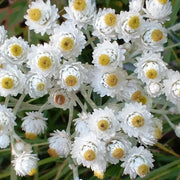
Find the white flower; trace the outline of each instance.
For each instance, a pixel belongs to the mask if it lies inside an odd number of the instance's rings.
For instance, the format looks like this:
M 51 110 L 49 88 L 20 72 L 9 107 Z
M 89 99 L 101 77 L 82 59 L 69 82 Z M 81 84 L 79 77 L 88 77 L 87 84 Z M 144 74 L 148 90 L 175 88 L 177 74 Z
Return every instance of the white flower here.
M 98 93 L 102 97 L 106 95 L 112 97 L 119 96 L 117 97 L 121 98 L 121 95 L 120 95 L 124 89 L 124 87 L 126 84 L 126 79 L 125 79 L 127 75 L 125 71 L 120 68 L 109 68 L 103 69 L 96 68 L 92 69 L 89 79 L 91 80 L 91 86 L 92 86 L 94 91 Z
M 5 26 L 0 26 L 0 46 L 3 45 L 3 44 L 7 37 L 7 32 L 4 27 Z
M 107 140 L 116 135 L 114 134 L 121 129 L 120 126 L 119 122 L 116 117 L 115 114 L 114 110 L 107 107 L 103 108 L 105 109 L 94 109 L 94 111 L 90 117 L 89 117 L 87 122 L 88 124 L 88 128 L 100 139 Z
M 10 142 L 9 136 L 5 133 L 1 131 L 0 132 L 0 148 L 5 148 L 9 146 Z
M 80 86 L 87 81 L 87 74 L 86 76 L 87 71 L 80 62 L 66 62 L 60 67 L 58 80 L 57 84 L 61 85 L 60 86 L 68 91 L 74 91 L 79 90 Z
M 105 39 L 117 39 L 117 35 L 115 31 L 115 28 L 117 24 L 117 16 L 114 9 L 108 8 L 109 9 L 103 8 L 105 9 L 99 9 L 98 13 L 97 14 L 94 18 L 93 26 L 94 30 L 92 33 L 92 34 L 100 39 L 100 40 Z
M 78 57 L 81 53 L 82 49 L 84 49 L 86 41 L 85 42 L 85 37 L 81 31 L 75 27 L 75 26 L 72 22 L 68 21 L 67 21 L 63 23 L 59 27 L 55 29 L 53 34 L 50 38 L 50 42 L 52 46 L 58 49 L 63 56 L 63 57 L 67 59 L 72 58 Z
M 59 17 L 58 10 L 55 5 L 53 5 L 51 6 L 50 0 L 47 0 L 46 3 L 42 0 L 35 0 L 37 1 L 33 2 L 29 5 L 29 9 L 27 11 L 27 15 L 24 16 L 25 20 L 26 19 L 25 23 L 28 27 L 29 25 L 29 29 L 33 30 L 37 33 L 41 33 L 41 35 L 44 35 L 45 33 L 50 34 L 52 34 L 55 27 L 57 27 L 57 23 L 56 22 Z
M 23 131 L 24 129 L 26 138 L 31 139 L 35 139 L 37 135 L 44 133 L 44 132 L 47 127 L 46 122 L 47 118 L 43 117 L 43 113 L 37 112 L 28 112 L 26 113 L 27 117 L 26 115 L 23 119 L 22 118 L 23 122 L 21 126 Z
M 180 123 L 177 125 L 176 125 L 174 130 L 176 135 L 176 136 L 180 138 Z
M 10 66 L 8 65 L 1 69 L 0 74 L 0 95 L 5 97 L 9 95 L 15 96 L 19 93 L 22 93 L 24 90 L 24 84 L 26 80 L 26 78 L 24 74 L 15 66 Z
M 143 146 L 139 146 L 141 147 L 134 147 L 130 149 L 129 154 L 129 155 L 125 157 L 124 161 L 125 162 L 120 165 L 123 167 L 124 167 L 124 174 L 129 174 L 131 179 L 137 178 L 136 177 L 138 174 L 140 177 L 144 177 L 149 171 L 149 169 L 153 167 L 153 160 L 151 152 L 146 149 L 145 150 Z
M 19 138 L 17 141 L 17 138 L 12 148 L 12 154 L 16 156 L 18 156 L 19 153 L 27 152 L 31 152 L 32 150 L 32 146 L 29 144 L 23 141 Z
M 27 63 L 30 68 L 30 71 L 34 73 L 40 74 L 46 77 L 48 76 L 49 78 L 53 75 L 57 73 L 57 70 L 60 64 L 61 58 L 60 60 L 61 55 L 56 49 L 48 44 L 45 43 L 44 45 L 39 44 L 36 46 L 33 45 L 32 44 L 30 53 L 28 55 L 28 59 L 29 61 Z
M 61 109 L 65 110 L 72 106 L 75 106 L 76 104 L 74 97 L 74 96 L 73 92 L 69 92 L 64 89 L 62 89 L 58 87 L 50 89 L 48 100 L 48 102 L 52 104 L 54 107 L 59 108 L 63 108 Z
M 25 152 L 25 151 L 21 154 L 20 154 L 17 156 L 15 158 L 12 162 L 17 175 L 22 176 L 30 175 L 31 176 L 35 174 L 37 170 L 36 171 L 37 163 L 38 159 L 36 154 L 31 154 L 31 152 Z
M 43 75 L 37 74 L 29 74 L 27 78 L 25 89 L 25 92 L 29 94 L 31 98 L 35 98 L 45 96 L 43 95 L 47 94 L 49 89 L 52 85 L 51 83 L 52 83 L 48 77 L 44 77 Z
M 54 133 L 49 134 L 52 136 L 49 139 L 48 137 L 49 147 L 48 153 L 53 157 L 59 156 L 62 157 L 67 157 L 69 155 L 71 148 L 71 141 L 69 135 L 63 130 L 64 131 L 55 130 Z
M 110 41 L 105 40 L 103 43 L 99 43 L 98 42 L 97 47 L 94 48 L 93 55 L 93 59 L 92 63 L 99 68 L 103 68 L 111 66 L 113 67 L 117 67 L 117 66 L 121 67 L 123 66 L 122 62 L 125 60 L 125 56 L 124 55 L 126 51 L 121 45 L 120 47 L 116 41 L 115 40 L 112 44 Z
M 153 82 L 160 82 L 164 77 L 166 73 L 167 68 L 166 67 L 166 63 L 163 61 L 160 53 L 155 53 L 149 52 L 144 54 L 139 58 L 138 59 L 137 63 L 134 64 L 136 68 L 134 72 L 137 73 L 137 78 L 141 80 L 141 81 L 146 83 Z
M 157 140 L 161 139 L 162 135 L 163 125 L 162 124 L 162 120 L 161 120 L 157 118 L 154 118 L 152 119 L 153 121 L 154 126 L 153 124 L 154 128 L 154 136 Z
M 139 12 L 142 10 L 144 4 L 143 0 L 132 0 L 130 1 L 129 2 L 129 7 L 130 11 L 134 11 Z
M 0 49 L 0 51 L 2 55 L 8 63 L 17 65 L 22 64 L 22 63 L 27 61 L 27 56 L 29 49 L 28 42 L 24 41 L 20 36 L 19 38 L 13 37 L 9 38 L 11 39 L 6 39 Z
M 64 8 L 67 14 L 64 15 L 65 18 L 73 21 L 73 23 L 77 24 L 78 28 L 80 28 L 81 30 L 82 27 L 86 29 L 87 27 L 87 25 L 92 24 L 93 17 L 95 16 L 96 10 L 96 5 L 94 1 L 95 0 L 69 0 L 69 6 Z
M 144 11 L 147 15 L 146 16 L 151 19 L 160 21 L 161 22 L 165 22 L 163 21 L 168 20 L 171 18 L 167 17 L 171 14 L 172 10 L 172 8 L 171 1 L 167 0 L 146 0 L 146 9 L 145 7 Z

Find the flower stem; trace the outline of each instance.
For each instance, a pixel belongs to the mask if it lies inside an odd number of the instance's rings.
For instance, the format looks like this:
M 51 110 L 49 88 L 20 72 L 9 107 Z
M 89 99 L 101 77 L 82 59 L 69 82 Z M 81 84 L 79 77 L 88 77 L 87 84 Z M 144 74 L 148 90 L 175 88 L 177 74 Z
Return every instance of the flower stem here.
M 4 105 L 7 107 L 9 102 L 10 96 L 9 94 L 5 99 Z
M 16 115 L 18 111 L 20 106 L 24 99 L 26 95 L 27 94 L 22 94 L 16 104 L 13 110 L 14 115 Z
M 72 105 L 69 109 L 69 118 L 67 127 L 66 131 L 70 136 L 70 130 L 73 117 L 73 107 Z
M 173 128 L 171 129 L 175 129 L 175 125 L 171 122 L 167 115 L 163 115 L 163 116 L 171 127 Z

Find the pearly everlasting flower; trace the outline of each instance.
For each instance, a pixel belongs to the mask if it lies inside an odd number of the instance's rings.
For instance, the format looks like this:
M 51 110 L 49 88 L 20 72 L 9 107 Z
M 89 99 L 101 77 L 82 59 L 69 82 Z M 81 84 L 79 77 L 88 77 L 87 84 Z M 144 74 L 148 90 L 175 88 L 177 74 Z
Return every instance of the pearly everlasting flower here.
M 117 16 L 114 9 L 108 8 L 109 9 L 103 8 L 105 9 L 99 9 L 99 10 L 97 14 L 94 18 L 93 26 L 94 30 L 92 33 L 93 35 L 97 37 L 101 40 L 106 39 L 117 39 L 117 35 L 115 31 L 115 27 L 117 26 Z
M 135 179 L 138 174 L 141 177 L 145 177 L 149 171 L 153 166 L 153 160 L 151 152 L 146 149 L 145 150 L 143 146 L 139 146 L 141 147 L 134 147 L 129 150 L 129 155 L 125 157 L 124 161 L 121 165 L 123 168 L 124 166 L 124 174 L 129 174 L 131 179 Z
M 50 38 L 50 42 L 53 47 L 57 48 L 65 59 L 75 58 L 79 56 L 81 53 L 81 52 L 83 48 L 84 50 L 86 41 L 85 42 L 85 37 L 81 31 L 75 27 L 75 26 L 72 22 L 68 21 L 67 21 L 63 23 L 59 27 L 55 29 L 53 34 Z
M 35 139 L 37 135 L 44 133 L 44 132 L 47 127 L 46 122 L 47 118 L 43 117 L 43 113 L 37 112 L 28 112 L 26 113 L 27 117 L 26 115 L 23 119 L 22 118 L 23 122 L 21 126 L 23 131 L 24 130 L 25 131 L 25 135 L 27 139 Z
M 114 134 L 121 129 L 120 126 L 119 122 L 116 117 L 115 114 L 114 110 L 107 107 L 103 108 L 105 109 L 94 109 L 94 112 L 90 116 L 87 122 L 88 124 L 89 129 L 100 139 L 107 140 L 116 135 Z
M 48 35 L 53 33 L 53 29 L 58 26 L 56 22 L 59 17 L 58 10 L 55 5 L 51 5 L 50 0 L 47 0 L 46 3 L 42 0 L 35 0 L 37 1 L 33 2 L 29 5 L 29 9 L 27 10 L 27 14 L 23 17 L 26 19 L 25 23 L 29 28 L 30 30 L 34 30 L 36 34 L 37 33 L 41 33 L 41 35 L 44 35 L 46 32 Z
M 141 12 L 142 9 L 144 4 L 143 0 L 133 0 L 129 1 L 129 7 L 130 11 Z
M 117 66 L 121 67 L 123 66 L 122 62 L 125 60 L 125 56 L 124 55 L 126 51 L 121 45 L 120 47 L 116 41 L 115 40 L 112 44 L 110 41 L 106 40 L 102 43 L 97 44 L 97 47 L 94 48 L 93 55 L 93 59 L 92 63 L 95 64 L 93 65 L 99 68 L 112 67 L 117 67 Z
M 75 101 L 73 92 L 68 92 L 67 90 L 59 88 L 60 87 L 57 87 L 50 89 L 48 100 L 54 107 L 63 109 L 64 110 L 65 110 L 72 106 L 76 106 L 76 102 Z
M 19 153 L 27 152 L 31 153 L 32 149 L 32 146 L 29 144 L 23 141 L 19 138 L 18 137 L 18 141 L 17 138 L 15 142 L 13 145 L 12 150 L 12 154 L 16 156 L 18 156 Z
M 10 143 L 10 139 L 8 135 L 5 133 L 1 131 L 0 132 L 0 149 L 3 148 L 7 148 L 8 147 Z
M 6 39 L 0 49 L 0 51 L 3 57 L 9 64 L 13 64 L 18 65 L 22 64 L 22 63 L 27 61 L 27 55 L 29 51 L 29 47 L 28 42 L 24 41 L 20 36 L 19 38 L 13 37 L 9 38 L 11 39 Z
M 36 154 L 31 154 L 31 152 L 25 152 L 24 150 L 24 152 L 15 157 L 15 158 L 12 162 L 17 175 L 21 176 L 25 176 L 27 175 L 31 176 L 35 174 L 37 170 L 36 171 L 37 165 L 37 163 L 38 159 Z
M 167 17 L 171 14 L 172 11 L 172 8 L 171 1 L 167 0 L 146 0 L 146 8 L 144 8 L 144 12 L 146 13 L 146 17 L 147 17 L 154 20 L 158 20 L 159 22 L 163 22 L 163 24 L 165 20 L 169 20 L 171 18 Z
M 18 93 L 23 93 L 24 89 L 24 83 L 26 79 L 25 75 L 15 66 L 10 66 L 8 65 L 4 67 L 6 68 L 1 69 L 0 74 L 0 96 L 1 96 L 5 97 L 9 95 L 16 96 L 17 96 Z
M 2 46 L 7 37 L 7 32 L 4 27 L 5 26 L 0 26 L 0 46 Z
M 154 135 L 155 139 L 159 140 L 160 138 L 161 140 L 162 134 L 163 126 L 162 122 L 163 121 L 157 118 L 153 118 L 152 120 L 153 120 L 154 131 Z
M 49 147 L 48 152 L 52 157 L 56 157 L 58 156 L 63 157 L 67 157 L 69 155 L 71 148 L 71 143 L 70 136 L 63 130 L 64 131 L 55 130 L 54 133 L 49 134 L 52 136 L 49 139 L 48 137 Z
M 27 78 L 25 89 L 25 92 L 29 94 L 31 98 L 34 98 L 41 97 L 48 93 L 49 88 L 52 87 L 52 82 L 50 82 L 50 79 L 43 76 L 44 75 L 36 74 L 32 74 L 30 73 Z
M 87 81 L 87 74 L 86 76 L 87 71 L 80 62 L 66 62 L 60 67 L 58 80 L 57 84 L 61 86 L 59 87 L 66 89 L 68 91 L 75 91 L 80 89 L 81 85 Z
M 74 24 L 75 24 L 81 29 L 82 27 L 86 29 L 87 27 L 87 25 L 92 24 L 93 17 L 95 16 L 96 10 L 96 5 L 94 1 L 92 0 L 69 0 L 69 6 L 64 8 L 67 14 L 64 15 L 65 18 L 69 20 L 72 20 Z
M 44 43 L 46 44 L 42 45 L 39 44 L 36 46 L 33 45 L 32 44 L 30 53 L 28 55 L 28 61 L 27 63 L 29 67 L 31 72 L 36 73 L 42 75 L 46 77 L 48 76 L 49 78 L 53 76 L 53 75 L 57 73 L 57 70 L 60 64 L 61 58 L 60 60 L 61 55 L 56 49 L 48 44 Z

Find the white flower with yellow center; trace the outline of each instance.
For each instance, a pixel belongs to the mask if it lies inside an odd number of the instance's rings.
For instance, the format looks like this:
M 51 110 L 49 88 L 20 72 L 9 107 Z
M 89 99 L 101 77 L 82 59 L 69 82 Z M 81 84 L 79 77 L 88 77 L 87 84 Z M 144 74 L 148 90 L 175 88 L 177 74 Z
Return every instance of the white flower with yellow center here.
M 88 124 L 89 129 L 100 139 L 106 140 L 110 139 L 110 138 L 115 136 L 115 133 L 121 129 L 120 124 L 115 115 L 115 111 L 114 110 L 107 107 L 103 108 L 105 109 L 94 109 L 94 112 L 90 116 L 87 122 Z
M 26 19 L 25 23 L 29 28 L 30 29 L 35 31 L 35 33 L 41 33 L 41 35 L 44 35 L 45 33 L 50 34 L 52 34 L 55 27 L 57 27 L 57 23 L 56 22 L 59 17 L 58 10 L 55 5 L 51 5 L 50 0 L 47 0 L 46 3 L 42 0 L 36 0 L 36 1 L 31 3 L 28 8 L 27 13 L 24 17 Z
M 141 44 L 139 44 L 140 48 L 148 51 L 151 50 L 156 52 L 161 51 L 165 50 L 164 49 L 163 45 L 167 42 L 167 31 L 163 26 L 162 28 L 162 24 L 161 24 L 156 21 L 149 21 L 147 20 L 144 26 L 144 27 L 143 33 L 142 31 L 140 39 L 141 39 Z
M 118 22 L 116 28 L 116 32 L 118 33 L 118 37 L 119 39 L 123 39 L 126 42 L 130 42 L 128 41 L 133 40 L 139 38 L 141 33 L 142 33 L 144 26 L 144 22 L 143 18 L 138 12 L 134 11 L 125 12 L 121 11 L 120 15 L 118 17 Z
M 41 74 L 46 77 L 48 76 L 49 78 L 53 75 L 57 73 L 58 66 L 60 65 L 61 58 L 61 54 L 53 47 L 48 44 L 44 43 L 46 44 L 42 45 L 38 44 L 38 46 L 34 46 L 34 45 L 31 46 L 31 50 L 29 54 L 28 55 L 28 61 L 27 63 L 30 68 L 30 70 L 31 72 Z
M 36 74 L 29 74 L 26 82 L 25 92 L 30 95 L 31 98 L 34 98 L 41 97 L 48 93 L 48 90 L 52 87 L 52 83 L 49 78 L 42 76 L 44 75 Z
M 23 131 L 24 129 L 25 133 L 25 137 L 28 139 L 34 139 L 38 136 L 37 135 L 43 134 L 44 132 L 47 128 L 46 122 L 47 118 L 43 117 L 43 113 L 37 112 L 28 112 L 26 113 L 27 117 L 26 115 L 23 119 L 22 118 L 23 122 L 21 126 Z
M 12 163 L 16 172 L 17 175 L 22 176 L 27 176 L 25 175 L 33 176 L 37 171 L 37 161 L 39 160 L 37 156 L 37 154 L 33 154 L 30 152 L 25 152 L 24 150 L 24 152 L 15 157 L 13 161 L 12 159 Z
M 24 90 L 24 84 L 26 80 L 26 78 L 24 74 L 15 66 L 11 66 L 7 65 L 5 68 L 1 69 L 0 74 L 0 96 L 4 96 L 5 97 L 9 95 L 16 96 L 17 96 L 18 93 L 22 93 Z
M 108 8 L 109 9 L 103 8 L 105 9 L 99 9 L 98 13 L 97 14 L 94 18 L 94 22 L 93 23 L 94 30 L 92 34 L 102 40 L 105 39 L 117 39 L 117 33 L 115 32 L 115 28 L 117 25 L 117 16 L 114 9 Z
M 59 27 L 55 29 L 53 34 L 50 38 L 50 42 L 52 46 L 58 49 L 63 56 L 63 57 L 67 59 L 72 58 L 78 57 L 81 53 L 82 49 L 84 49 L 85 45 L 86 42 L 85 37 L 81 31 L 75 27 L 75 25 L 71 22 L 65 21 L 67 22 L 62 23 Z
M 0 149 L 3 148 L 7 148 L 8 147 L 10 143 L 10 139 L 7 133 L 6 133 L 1 130 L 0 131 Z
M 106 40 L 102 43 L 97 44 L 97 47 L 94 48 L 93 55 L 93 59 L 92 63 L 99 68 L 103 68 L 111 66 L 113 67 L 117 67 L 117 66 L 121 67 L 123 66 L 122 62 L 125 60 L 125 56 L 124 55 L 126 51 L 121 45 L 120 47 L 116 41 L 115 41 L 112 43 L 109 41 Z
M 86 82 L 87 77 L 86 76 L 86 70 L 80 62 L 65 62 L 60 69 L 59 74 L 57 85 L 58 83 L 60 86 L 68 91 L 74 91 L 79 90 L 80 86 L 85 82 Z
M 0 49 L 2 55 L 8 63 L 17 65 L 22 64 L 22 63 L 27 61 L 27 55 L 29 51 L 29 47 L 28 43 L 21 38 L 20 36 L 19 38 L 13 37 L 9 38 L 11 39 L 6 39 L 1 47 L 1 51 Z
M 57 157 L 58 156 L 62 158 L 66 157 L 70 154 L 71 148 L 71 142 L 70 137 L 64 130 L 60 131 L 59 130 L 55 130 L 54 133 L 50 133 L 51 137 L 48 138 L 49 146 L 48 152 L 50 156 L 55 157 Z
M 105 154 L 105 146 L 104 142 L 100 141 L 93 133 L 90 133 L 84 136 L 76 137 L 75 136 L 75 140 L 72 146 L 72 152 L 71 150 L 72 158 L 75 158 L 78 165 L 82 164 L 84 166 L 88 168 L 92 167 L 91 168 L 91 169 L 96 171 L 96 167 L 100 165 L 101 169 L 106 169 L 107 161 L 106 163 Z
M 164 22 L 164 21 L 169 20 L 171 19 L 168 17 L 171 13 L 172 12 L 172 8 L 171 1 L 167 0 L 146 0 L 146 8 L 144 10 L 145 14 L 146 12 L 146 17 L 147 17 L 154 20 L 159 20 L 157 21 L 165 23 Z
M 69 20 L 71 20 L 81 29 L 82 27 L 86 29 L 87 27 L 87 25 L 92 24 L 93 17 L 95 16 L 96 10 L 96 5 L 94 1 L 92 0 L 69 0 L 69 6 L 64 8 L 67 14 L 64 15 L 65 18 Z
M 145 177 L 149 171 L 153 166 L 153 156 L 150 151 L 149 151 L 142 146 L 139 147 L 134 147 L 129 150 L 129 155 L 125 157 L 124 161 L 121 165 L 123 168 L 124 166 L 124 174 L 129 174 L 131 179 L 135 179 L 138 174 L 141 177 Z
M 7 37 L 7 32 L 4 27 L 5 26 L 0 26 L 0 46 L 3 45 L 3 44 Z
M 73 95 L 75 95 L 71 92 L 69 92 L 64 89 L 62 89 L 58 87 L 57 88 L 53 88 L 50 90 L 48 99 L 49 103 L 51 103 L 54 107 L 63 109 L 64 110 L 65 110 L 72 106 L 76 106 L 76 103 Z
M 136 68 L 134 72 L 137 73 L 137 78 L 141 80 L 141 81 L 146 83 L 153 82 L 160 82 L 164 77 L 166 73 L 165 73 L 167 69 L 166 64 L 163 60 L 160 53 L 153 53 L 149 52 L 151 53 L 147 53 L 143 54 L 139 59 L 138 57 L 138 62 L 134 64 Z
M 91 85 L 93 88 L 94 92 L 97 92 L 102 97 L 106 95 L 111 97 L 115 97 L 116 96 L 121 97 L 122 92 L 124 89 L 125 84 L 126 86 L 126 77 L 127 75 L 125 71 L 120 68 L 114 68 L 108 67 L 110 68 L 102 69 L 96 68 L 92 69 L 90 77 L 89 77 L 91 81 Z

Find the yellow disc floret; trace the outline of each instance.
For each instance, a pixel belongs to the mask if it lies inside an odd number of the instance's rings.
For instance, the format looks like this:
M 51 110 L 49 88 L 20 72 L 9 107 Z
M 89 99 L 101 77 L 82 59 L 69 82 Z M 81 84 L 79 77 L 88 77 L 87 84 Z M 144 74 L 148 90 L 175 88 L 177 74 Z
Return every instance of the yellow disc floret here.
M 52 66 L 52 62 L 50 58 L 46 56 L 43 56 L 39 58 L 38 63 L 38 67 L 43 70 L 47 70 Z
M 21 55 L 23 51 L 21 46 L 17 44 L 15 44 L 10 47 L 10 51 L 13 56 L 17 57 Z
M 98 124 L 97 125 L 99 130 L 104 131 L 108 129 L 109 127 L 109 122 L 106 120 L 102 120 L 98 121 Z
M 157 72 L 155 69 L 149 69 L 146 73 L 146 77 L 149 79 L 155 79 L 156 78 L 158 73 Z
M 138 102 L 140 98 L 142 95 L 141 96 L 141 91 L 139 90 L 135 91 L 131 96 L 131 100 L 136 101 Z
M 138 102 L 143 104 L 141 105 L 145 105 L 147 102 L 147 98 L 146 97 L 142 95 L 139 99 L 139 101 Z
M 118 81 L 118 79 L 116 75 L 115 74 L 111 74 L 107 76 L 106 81 L 107 85 L 111 87 L 113 87 L 117 85 Z
M 112 13 L 109 13 L 105 15 L 104 20 L 105 24 L 108 26 L 114 26 L 116 23 L 117 19 L 116 15 Z
M 162 135 L 162 132 L 158 127 L 154 129 L 154 136 L 157 140 L 161 139 Z
M 103 66 L 104 66 L 108 65 L 110 61 L 110 57 L 108 56 L 109 55 L 103 54 L 99 56 L 99 64 Z
M 25 135 L 26 140 L 27 139 L 32 139 L 30 140 L 36 139 L 37 135 L 37 134 L 29 132 L 26 132 Z
M 94 176 L 95 176 L 99 179 L 104 179 L 104 174 L 100 172 L 96 171 L 94 171 Z
M 69 51 L 73 49 L 74 44 L 74 40 L 73 39 L 69 37 L 66 37 L 62 39 L 60 43 L 60 46 L 63 51 Z
M 1 131 L 2 127 L 0 124 L 0 129 Z
M 70 75 L 66 77 L 65 82 L 66 86 L 67 86 L 71 87 L 76 85 L 77 83 L 77 78 L 75 76 L 71 75 Z
M 1 86 L 5 89 L 12 89 L 14 85 L 14 82 L 12 78 L 8 77 L 4 77 L 3 79 L 2 77 Z
M 41 10 L 37 8 L 32 8 L 34 9 L 30 9 L 28 13 L 28 15 L 30 19 L 30 20 L 35 21 L 39 21 L 40 20 L 42 15 Z
M 64 95 L 60 95 L 60 94 L 56 96 L 54 100 L 56 104 L 61 105 L 63 105 L 65 102 L 65 96 Z
M 58 157 L 58 154 L 55 149 L 51 148 L 48 149 L 48 154 L 52 157 Z
M 86 7 L 86 1 L 84 0 L 75 0 L 73 4 L 74 9 L 77 11 L 83 11 Z
M 85 151 L 84 155 L 83 155 L 85 160 L 89 161 L 93 161 L 96 157 L 95 151 L 90 149 L 90 150 Z
M 36 174 L 37 170 L 38 169 L 34 168 L 27 174 L 30 176 L 32 176 Z
M 143 176 L 147 174 L 149 170 L 149 167 L 145 164 L 143 164 L 139 166 L 137 170 L 138 175 Z
M 135 127 L 142 127 L 144 124 L 144 118 L 142 116 L 138 115 L 134 116 L 131 120 L 132 125 Z
M 167 0 L 159 0 L 157 1 L 161 4 L 165 4 L 169 1 Z
M 43 91 L 45 88 L 45 84 L 43 83 L 38 83 L 36 88 L 37 88 L 38 91 Z
M 156 29 L 152 32 L 151 37 L 151 39 L 156 42 L 157 42 L 163 39 L 163 32 L 161 30 L 157 29 Z
M 114 158 L 119 159 L 121 159 L 124 155 L 124 150 L 121 148 L 116 148 L 113 152 L 113 154 L 112 154 Z
M 134 16 L 130 18 L 128 22 L 129 27 L 132 29 L 137 29 L 139 27 L 140 23 L 139 17 L 138 16 Z

